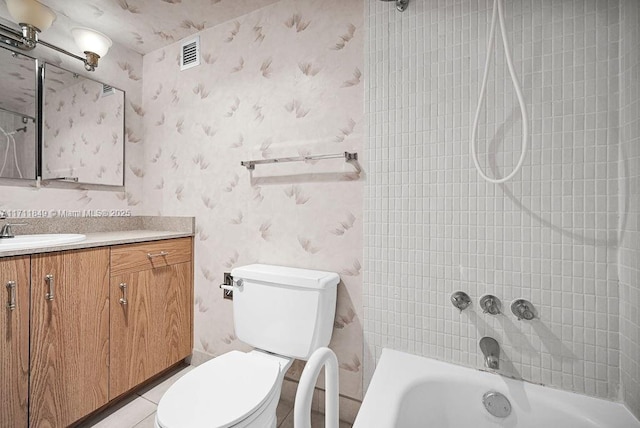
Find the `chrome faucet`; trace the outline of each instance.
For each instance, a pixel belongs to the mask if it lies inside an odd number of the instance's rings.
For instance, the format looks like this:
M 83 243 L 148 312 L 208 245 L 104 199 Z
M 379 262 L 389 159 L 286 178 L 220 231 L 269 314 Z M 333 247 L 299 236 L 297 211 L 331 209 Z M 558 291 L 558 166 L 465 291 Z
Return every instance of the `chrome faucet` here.
M 12 226 L 23 226 L 27 223 L 5 223 L 0 230 L 0 239 L 9 238 L 13 238 L 16 236 L 12 232 Z M 0 210 L 0 220 L 6 220 L 8 217 L 8 213 L 4 210 Z
M 0 239 L 12 238 L 16 237 L 15 236 L 12 231 L 12 227 L 15 226 L 23 226 L 27 224 L 25 223 L 5 223 L 0 230 Z
M 496 370 L 499 369 L 499 362 L 500 348 L 498 342 L 494 339 L 490 337 L 483 337 L 480 341 L 479 345 L 485 359 L 485 364 L 487 368 Z

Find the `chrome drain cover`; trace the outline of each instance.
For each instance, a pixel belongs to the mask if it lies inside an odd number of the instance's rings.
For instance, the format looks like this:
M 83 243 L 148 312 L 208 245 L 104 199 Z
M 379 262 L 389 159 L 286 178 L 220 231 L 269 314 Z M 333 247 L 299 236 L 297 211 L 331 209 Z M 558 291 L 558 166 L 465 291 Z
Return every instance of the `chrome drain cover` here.
M 482 399 L 484 406 L 489 413 L 494 416 L 500 418 L 505 418 L 510 415 L 511 411 L 511 405 L 507 397 L 500 393 L 495 391 L 489 391 L 484 394 Z

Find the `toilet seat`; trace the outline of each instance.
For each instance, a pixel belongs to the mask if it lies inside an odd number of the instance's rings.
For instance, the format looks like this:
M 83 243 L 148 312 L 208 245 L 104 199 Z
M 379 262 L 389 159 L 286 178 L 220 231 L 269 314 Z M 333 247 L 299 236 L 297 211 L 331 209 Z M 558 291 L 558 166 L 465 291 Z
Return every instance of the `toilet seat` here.
M 252 419 L 272 398 L 275 391 L 279 391 L 280 383 L 281 366 L 277 359 L 257 357 L 253 354 L 236 351 L 231 351 L 199 366 L 185 375 L 169 388 L 158 404 L 156 422 L 162 428 L 188 428 L 208 427 L 225 428 L 242 425 L 242 421 L 248 418 Z

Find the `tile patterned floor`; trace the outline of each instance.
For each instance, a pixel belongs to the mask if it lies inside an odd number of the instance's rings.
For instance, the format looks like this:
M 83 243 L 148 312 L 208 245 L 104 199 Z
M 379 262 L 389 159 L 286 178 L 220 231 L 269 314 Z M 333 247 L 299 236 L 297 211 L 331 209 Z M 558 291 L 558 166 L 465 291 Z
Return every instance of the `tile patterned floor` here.
M 187 366 L 179 369 L 162 378 L 125 400 L 93 417 L 80 426 L 84 428 L 153 428 L 157 405 L 160 399 L 170 386 L 182 376 L 192 370 L 193 366 Z M 293 403 L 281 399 L 277 409 L 278 428 L 293 428 Z M 317 412 L 312 412 L 312 428 L 324 428 L 324 415 Z M 351 425 L 341 421 L 340 428 L 350 428 Z

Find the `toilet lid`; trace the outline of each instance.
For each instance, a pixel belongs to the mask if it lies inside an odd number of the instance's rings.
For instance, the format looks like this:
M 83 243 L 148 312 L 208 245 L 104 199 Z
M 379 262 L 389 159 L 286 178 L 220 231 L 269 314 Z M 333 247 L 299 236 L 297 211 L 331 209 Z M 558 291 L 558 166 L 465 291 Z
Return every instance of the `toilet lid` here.
M 237 351 L 232 351 L 211 360 L 199 366 L 185 375 L 172 385 L 159 402 L 157 410 L 157 421 L 162 428 L 187 427 L 191 428 L 204 427 L 226 428 L 238 423 L 249 416 L 268 399 L 279 381 L 280 369 L 278 362 L 268 359 L 257 358 L 249 354 Z

